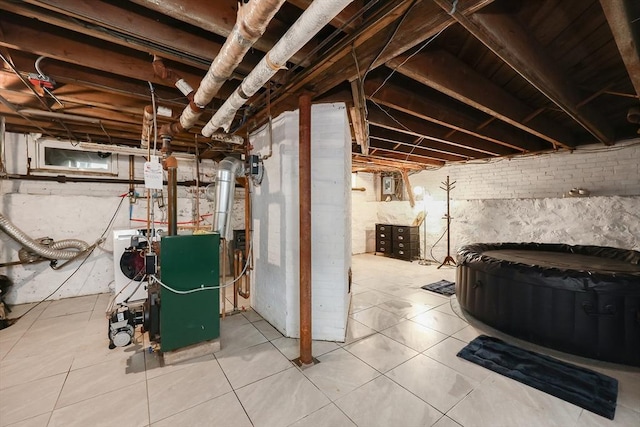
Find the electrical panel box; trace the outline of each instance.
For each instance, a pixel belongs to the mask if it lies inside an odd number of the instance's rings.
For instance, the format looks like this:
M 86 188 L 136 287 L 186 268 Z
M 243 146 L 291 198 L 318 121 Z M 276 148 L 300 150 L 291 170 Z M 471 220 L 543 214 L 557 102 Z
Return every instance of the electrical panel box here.
M 162 286 L 160 297 L 160 324 L 161 350 L 165 352 L 218 338 L 220 333 L 219 260 L 220 234 L 200 234 L 202 235 L 166 236 L 161 239 L 160 271 L 162 283 L 174 290 Z

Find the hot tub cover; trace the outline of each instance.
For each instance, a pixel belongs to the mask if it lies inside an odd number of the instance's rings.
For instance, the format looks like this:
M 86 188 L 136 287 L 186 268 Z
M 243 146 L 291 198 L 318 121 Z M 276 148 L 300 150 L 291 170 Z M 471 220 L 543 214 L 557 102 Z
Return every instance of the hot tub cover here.
M 571 290 L 590 290 L 610 292 L 622 291 L 640 295 L 640 252 L 636 251 L 610 247 L 579 245 L 539 243 L 478 243 L 464 246 L 458 252 L 458 265 L 465 265 L 471 268 L 491 274 L 499 274 L 504 276 L 505 272 L 509 272 L 516 279 L 526 279 L 527 283 L 538 282 L 544 285 L 552 284 L 555 288 Z M 564 267 L 537 264 L 533 258 L 531 263 L 520 262 L 506 259 L 491 255 L 493 251 L 529 251 L 533 254 L 537 252 L 556 252 L 561 260 L 562 254 L 572 254 L 588 257 L 596 257 L 603 261 L 597 265 L 573 264 L 569 263 Z M 622 267 L 616 270 L 610 267 Z M 611 265 L 606 265 L 609 260 Z

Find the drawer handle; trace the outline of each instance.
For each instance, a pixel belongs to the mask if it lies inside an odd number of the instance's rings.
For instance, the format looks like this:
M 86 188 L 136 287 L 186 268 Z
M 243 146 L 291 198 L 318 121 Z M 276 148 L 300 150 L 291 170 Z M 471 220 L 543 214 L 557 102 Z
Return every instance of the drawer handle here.
M 402 228 L 398 228 L 398 232 L 402 232 L 405 230 Z
M 404 244 L 403 243 L 399 243 L 399 247 L 404 247 Z
M 402 236 L 398 236 L 398 240 L 402 240 L 405 238 Z
M 400 251 L 397 252 L 401 255 L 404 255 L 405 252 L 400 250 Z
M 387 236 L 383 233 L 381 233 L 380 236 L 381 238 L 385 238 Z

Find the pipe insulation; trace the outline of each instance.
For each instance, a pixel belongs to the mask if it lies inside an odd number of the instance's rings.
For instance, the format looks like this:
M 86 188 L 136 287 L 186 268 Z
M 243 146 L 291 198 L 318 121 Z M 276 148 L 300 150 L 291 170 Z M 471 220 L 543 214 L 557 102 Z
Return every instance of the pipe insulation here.
M 218 54 L 214 60 L 193 97 L 193 102 L 184 109 L 180 119 L 180 124 L 184 130 L 190 129 L 197 121 L 205 107 L 218 92 L 224 83 L 231 77 L 233 72 L 240 63 L 249 49 L 264 33 L 268 24 L 286 0 L 252 0 L 247 3 L 239 2 L 237 21 Z
M 209 137 L 221 127 L 228 133 L 232 121 L 238 109 L 279 71 L 293 55 L 297 52 L 341 11 L 353 0 L 315 0 L 250 73 L 216 113 L 202 130 L 204 136 Z
M 219 162 L 216 181 L 216 190 L 215 207 L 213 215 L 213 226 L 212 231 L 219 233 L 221 238 L 226 239 L 229 228 L 230 230 L 231 216 L 231 211 L 233 207 L 236 178 L 244 173 L 244 164 L 236 158 L 228 156 Z
M 73 239 L 69 239 L 55 242 L 50 245 L 44 245 L 32 239 L 25 233 L 10 222 L 4 215 L 0 214 L 0 229 L 24 247 L 31 252 L 48 259 L 71 259 L 76 257 L 79 253 L 87 250 L 90 246 L 84 241 Z M 78 250 L 65 250 L 71 248 Z

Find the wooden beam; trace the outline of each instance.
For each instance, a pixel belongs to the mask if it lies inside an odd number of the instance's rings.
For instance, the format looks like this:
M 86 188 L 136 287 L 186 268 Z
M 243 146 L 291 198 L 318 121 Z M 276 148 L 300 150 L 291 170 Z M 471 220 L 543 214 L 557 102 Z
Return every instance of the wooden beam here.
M 349 108 L 349 111 L 354 132 L 356 138 L 356 142 L 360 145 L 362 154 L 367 155 L 369 150 L 368 128 L 365 116 L 365 102 L 366 104 L 364 93 L 362 93 L 362 88 L 357 80 L 351 81 L 351 88 L 353 103 L 354 107 Z
M 109 50 L 109 46 L 102 42 L 98 46 L 71 37 L 64 36 L 51 32 L 46 32 L 46 28 L 33 28 L 30 21 L 24 22 L 16 20 L 6 21 L 0 18 L 0 23 L 4 30 L 4 38 L 0 41 L 0 45 L 13 49 L 23 50 L 36 55 L 42 55 L 65 62 L 91 68 L 105 72 L 165 86 L 167 82 L 155 75 L 151 64 L 152 58 L 131 50 L 127 53 L 123 53 L 123 49 Z M 190 71 L 179 70 L 178 73 L 195 88 L 201 80 L 201 76 Z M 224 99 L 231 93 L 220 92 L 217 97 Z M 43 67 L 46 71 L 47 61 L 43 61 Z
M 6 0 L 0 0 L 0 8 L 7 11 L 44 22 L 79 33 L 169 59 L 179 61 L 206 71 L 210 64 L 220 50 L 222 45 L 214 41 L 162 23 L 143 15 L 130 12 L 104 1 L 78 1 L 72 2 L 61 0 L 27 0 L 24 4 Z M 248 55 L 238 68 L 239 73 L 247 74 L 260 60 L 253 55 Z
M 444 144 L 439 144 L 433 141 L 417 138 L 398 132 L 391 130 L 373 127 L 370 137 L 373 140 L 385 141 L 398 145 L 393 148 L 402 153 L 406 153 L 410 151 L 430 157 L 438 160 L 453 161 L 467 160 L 472 157 L 465 155 L 448 151 L 446 149 L 451 147 Z M 401 146 L 405 149 L 400 149 Z
M 116 94 L 150 102 L 149 86 L 146 82 L 130 79 L 96 70 L 47 58 L 43 63 L 43 71 L 59 83 L 72 84 L 98 90 L 108 94 Z M 161 86 L 155 86 L 156 96 L 163 99 L 163 103 L 177 108 L 186 106 L 186 99 L 182 98 L 177 90 Z M 38 56 L 24 52 L 12 51 L 17 68 L 25 72 L 34 70 L 34 64 Z M 230 89 L 223 87 L 224 93 L 230 93 Z M 177 100 L 182 99 L 182 103 Z
M 271 110 L 276 115 L 296 107 L 291 95 L 304 88 L 318 95 L 328 91 L 346 81 L 353 81 L 371 65 L 372 70 L 390 59 L 425 41 L 456 21 L 430 1 L 418 1 L 387 46 L 387 42 L 396 22 L 406 13 L 413 3 L 405 0 L 388 0 L 381 3 L 381 7 L 367 17 L 357 30 L 342 39 L 324 54 L 301 72 L 296 74 L 291 80 L 279 90 L 271 101 Z M 491 3 L 494 0 L 461 0 L 459 6 L 463 13 L 472 13 Z M 258 126 L 266 121 L 266 111 L 263 107 L 250 122 Z M 353 56 L 357 57 L 357 66 Z
M 555 146 L 570 148 L 575 145 L 573 135 L 562 124 L 540 117 L 530 121 L 525 120 L 535 111 L 533 109 L 488 79 L 484 77 L 448 52 L 441 50 L 432 50 L 423 52 L 409 59 L 408 55 L 401 55 L 387 62 L 388 66 L 402 74 L 443 93 L 457 100 L 480 110 L 509 124 L 542 139 L 546 140 Z
M 365 91 L 370 99 L 378 103 L 434 123 L 510 148 L 521 152 L 538 151 L 545 148 L 541 141 L 533 141 L 527 138 L 528 134 L 511 129 L 506 129 L 493 125 L 480 128 L 483 120 L 479 120 L 462 111 L 447 104 L 403 88 L 394 86 L 389 82 L 379 89 L 381 82 L 376 80 L 370 80 L 365 83 Z M 374 96 L 369 95 L 377 90 Z
M 376 106 L 372 105 L 369 109 L 367 119 L 370 124 L 375 126 L 400 132 L 417 137 L 426 139 L 440 143 L 449 145 L 452 153 L 464 154 L 470 157 L 475 158 L 506 155 L 516 153 L 512 149 L 469 135 L 457 132 L 451 135 L 447 135 L 449 129 L 421 119 L 412 115 L 393 110 L 387 115 Z
M 412 186 L 411 185 L 408 174 L 406 169 L 402 169 L 401 174 L 409 199 L 410 206 L 413 208 L 415 205 L 415 199 Z
M 547 55 L 543 48 L 516 20 L 504 13 L 485 13 L 481 11 L 468 16 L 454 10 L 453 16 L 459 23 L 507 64 L 590 133 L 598 140 L 607 145 L 613 144 L 614 138 L 614 131 L 604 118 L 586 105 L 580 108 L 576 107 L 582 99 L 580 92 L 554 61 Z M 448 13 L 452 10 L 450 0 L 432 0 Z
M 213 1 L 191 0 L 130 0 L 141 6 L 172 17 L 179 20 L 227 38 L 231 32 L 237 20 L 237 0 L 219 0 Z M 254 43 L 253 48 L 267 53 L 289 28 L 275 17 L 269 24 L 267 32 Z M 305 66 L 310 63 L 309 54 L 316 44 L 313 40 L 291 57 L 291 62 Z
M 631 13 L 631 4 L 629 0 L 599 0 L 619 51 L 637 95 L 640 96 L 640 63 L 638 23 L 635 23 L 635 32 L 632 22 L 640 17 Z M 640 9 L 636 6 L 636 10 Z

